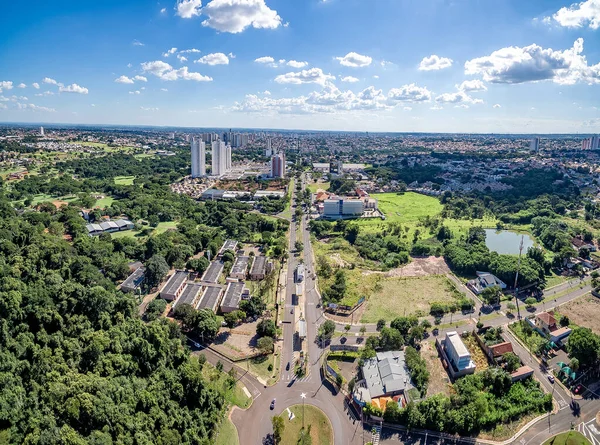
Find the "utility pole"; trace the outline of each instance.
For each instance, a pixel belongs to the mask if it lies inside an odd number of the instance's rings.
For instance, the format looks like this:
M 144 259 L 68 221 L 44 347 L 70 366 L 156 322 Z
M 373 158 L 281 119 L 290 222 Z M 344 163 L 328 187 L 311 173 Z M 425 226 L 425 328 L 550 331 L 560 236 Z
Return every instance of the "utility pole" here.
M 516 270 L 514 289 L 515 287 L 515 299 L 517 307 L 518 315 L 518 320 L 521 320 L 521 316 L 520 311 L 518 296 L 518 279 L 520 268 L 522 252 L 523 248 L 524 236 L 522 236 L 519 249 L 519 254 L 517 266 L 517 272 Z

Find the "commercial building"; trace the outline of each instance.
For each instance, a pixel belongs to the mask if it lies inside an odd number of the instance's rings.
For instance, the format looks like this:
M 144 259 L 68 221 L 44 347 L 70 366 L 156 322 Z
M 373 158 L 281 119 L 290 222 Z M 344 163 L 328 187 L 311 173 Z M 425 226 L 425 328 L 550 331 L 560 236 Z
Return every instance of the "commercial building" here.
M 272 151 L 271 138 L 267 138 L 266 145 L 265 156 L 267 157 L 271 157 L 273 152 Z
M 135 292 L 143 282 L 145 278 L 145 267 L 142 266 L 134 270 L 124 281 L 120 287 L 121 291 L 126 292 Z
M 192 178 L 196 178 L 206 176 L 206 149 L 205 142 L 199 139 L 193 138 L 191 144 L 191 174 Z
M 273 178 L 284 178 L 286 170 L 286 164 L 285 155 L 282 151 L 281 153 L 274 154 L 271 159 L 271 169 L 270 176 Z
M 442 345 L 444 354 L 448 361 L 449 368 L 451 368 L 453 378 L 472 373 L 474 373 L 476 365 L 471 359 L 471 355 L 465 345 L 456 331 L 452 331 L 447 333 Z
M 323 202 L 323 217 L 331 219 L 335 219 L 355 217 L 361 216 L 364 212 L 365 206 L 364 201 L 360 199 L 338 198 L 334 199 L 328 199 Z
M 531 139 L 530 146 L 530 150 L 533 151 L 538 151 L 539 149 L 539 145 L 540 139 L 539 137 L 535 137 Z
M 248 271 L 248 266 L 250 258 L 247 256 L 237 256 L 230 272 L 230 277 L 242 280 L 246 279 L 247 269 Z
M 189 283 L 185 287 L 179 298 L 176 301 L 173 306 L 174 308 L 182 304 L 188 304 L 193 307 L 196 308 L 200 300 L 202 288 L 201 284 Z
M 198 310 L 203 309 L 209 309 L 215 313 L 220 303 L 221 298 L 222 294 L 222 288 L 218 286 L 207 286 L 205 289 L 203 294 L 197 307 Z
M 409 371 L 405 361 L 404 351 L 389 351 L 385 352 L 378 352 L 374 358 L 365 360 L 364 364 L 361 368 L 363 379 L 357 383 L 358 390 L 355 392 L 361 396 L 354 399 L 358 398 L 357 402 L 362 405 L 375 402 L 379 397 L 388 397 L 400 403 L 401 399 L 393 396 L 404 395 L 405 401 L 409 390 L 413 388 Z
M 177 300 L 185 288 L 188 276 L 188 271 L 176 271 L 167 282 L 163 288 L 160 293 L 160 297 L 168 301 L 173 301 Z
M 257 190 L 253 196 L 253 199 L 256 201 L 262 198 L 266 197 L 281 198 L 285 197 L 286 193 L 285 191 L 277 190 Z
M 229 282 L 222 302 L 220 308 L 222 313 L 227 313 L 232 312 L 239 309 L 239 305 L 243 295 L 244 291 L 245 283 L 241 281 L 237 281 L 235 282 Z
M 222 141 L 215 141 L 211 143 L 212 151 L 212 176 L 216 176 L 219 177 L 224 175 L 231 167 L 231 147 L 229 147 Z
M 252 281 L 256 281 L 264 279 L 266 274 L 266 257 L 261 255 L 262 256 L 255 256 L 252 265 L 250 272 L 250 278 Z

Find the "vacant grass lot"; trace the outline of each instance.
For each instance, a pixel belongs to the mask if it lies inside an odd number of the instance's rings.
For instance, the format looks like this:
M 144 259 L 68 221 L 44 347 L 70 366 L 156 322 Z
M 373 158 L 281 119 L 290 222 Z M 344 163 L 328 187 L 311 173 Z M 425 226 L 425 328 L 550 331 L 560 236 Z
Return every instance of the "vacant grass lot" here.
M 136 176 L 118 176 L 114 178 L 114 183 L 117 185 L 133 185 L 134 180 Z
M 560 306 L 558 309 L 561 315 L 567 316 L 571 322 L 576 325 L 589 328 L 597 334 L 600 334 L 600 300 L 592 295 L 588 294 Z
M 316 193 L 319 189 L 327 191 L 330 187 L 330 182 L 325 182 L 327 183 L 317 183 L 309 184 L 308 187 L 311 193 Z
M 334 441 L 332 427 L 330 422 L 326 415 L 319 409 L 311 405 L 305 404 L 304 409 L 304 418 L 306 429 L 310 424 L 311 428 L 310 435 L 312 440 L 312 444 L 317 445 L 333 445 Z M 289 421 L 288 418 L 287 409 L 282 412 L 285 427 L 280 445 L 297 445 L 299 436 L 303 423 L 303 409 L 302 405 L 292 405 L 289 410 L 296 416 L 293 420 Z
M 591 445 L 591 442 L 580 433 L 576 431 L 568 431 L 570 432 L 565 432 L 551 438 L 546 441 L 543 445 Z
M 522 327 L 522 323 L 528 323 L 525 321 L 521 321 L 509 325 L 509 329 L 527 346 L 531 353 L 535 354 L 541 346 L 547 342 L 547 340 L 534 330 L 529 336 L 524 331 Z

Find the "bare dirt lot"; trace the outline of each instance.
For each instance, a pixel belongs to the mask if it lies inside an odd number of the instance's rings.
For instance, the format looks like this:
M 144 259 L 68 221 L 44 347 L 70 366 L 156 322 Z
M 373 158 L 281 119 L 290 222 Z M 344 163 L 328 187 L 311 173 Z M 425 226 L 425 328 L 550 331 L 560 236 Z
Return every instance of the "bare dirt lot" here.
M 558 308 L 561 315 L 565 315 L 569 318 L 571 322 L 579 326 L 590 328 L 595 334 L 600 334 L 600 299 L 588 294 L 584 296 L 563 305 Z
M 430 257 L 414 257 L 411 262 L 403 267 L 392 269 L 384 275 L 388 277 L 417 277 L 431 275 L 441 275 L 451 272 L 443 257 L 428 256 Z
M 421 355 L 425 360 L 427 364 L 427 369 L 431 375 L 427 389 L 427 397 L 440 393 L 450 395 L 450 381 L 448 375 L 443 366 L 433 341 L 426 341 L 422 343 Z
M 245 323 L 233 329 L 222 328 L 211 346 L 225 356 L 237 359 L 254 355 L 256 351 L 255 347 L 256 343 L 256 328 L 257 322 Z

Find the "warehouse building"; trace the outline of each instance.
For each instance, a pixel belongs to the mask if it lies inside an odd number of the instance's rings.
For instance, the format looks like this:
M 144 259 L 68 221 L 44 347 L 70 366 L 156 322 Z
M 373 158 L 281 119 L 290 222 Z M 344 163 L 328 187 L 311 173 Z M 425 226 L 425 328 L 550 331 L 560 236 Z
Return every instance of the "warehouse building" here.
M 219 261 L 213 261 L 209 266 L 203 275 L 201 281 L 209 283 L 217 283 L 221 274 L 223 270 L 224 266 L 223 262 Z
M 160 292 L 160 297 L 168 301 L 173 301 L 177 300 L 185 288 L 188 276 L 188 271 L 177 271 L 171 277 Z

